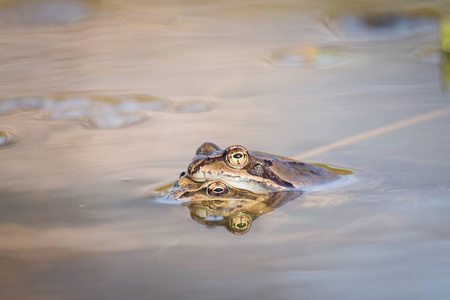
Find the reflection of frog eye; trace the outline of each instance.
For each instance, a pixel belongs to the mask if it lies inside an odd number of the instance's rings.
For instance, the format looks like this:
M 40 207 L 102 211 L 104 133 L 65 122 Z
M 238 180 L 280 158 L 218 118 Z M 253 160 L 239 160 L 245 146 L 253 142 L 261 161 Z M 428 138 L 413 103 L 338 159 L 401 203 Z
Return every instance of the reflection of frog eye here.
M 208 195 L 213 197 L 217 197 L 225 195 L 229 192 L 229 188 L 228 187 L 225 183 L 221 182 L 213 182 L 208 186 L 206 190 Z
M 236 169 L 240 169 L 244 167 L 246 165 L 248 161 L 248 157 L 247 150 L 244 148 L 240 146 L 235 146 L 228 149 L 227 148 L 226 158 L 226 162 L 232 167 Z
M 244 213 L 240 213 L 230 218 L 228 230 L 229 229 L 233 234 L 240 235 L 247 233 L 250 230 L 252 222 L 252 218 L 248 214 Z

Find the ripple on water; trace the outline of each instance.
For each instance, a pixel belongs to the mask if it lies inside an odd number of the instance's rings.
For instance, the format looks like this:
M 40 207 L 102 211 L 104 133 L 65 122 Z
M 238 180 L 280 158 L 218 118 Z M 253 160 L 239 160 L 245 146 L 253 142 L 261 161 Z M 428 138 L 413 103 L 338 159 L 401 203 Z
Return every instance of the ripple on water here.
M 63 1 L 53 0 L 42 0 L 40 1 L 9 1 L 0 11 L 0 26 L 38 26 L 61 25 L 69 25 L 88 17 L 90 13 L 94 11 L 90 1 L 80 0 L 67 0 Z M 3 3 L 0 0 L 0 5 Z
M 295 66 L 314 67 L 314 68 L 327 66 L 338 62 L 342 60 L 344 56 L 342 52 L 338 48 L 320 46 L 314 45 L 307 45 L 301 47 L 285 49 L 279 49 L 275 50 L 269 55 L 267 60 L 272 63 L 289 66 Z
M 193 100 L 186 100 L 177 102 L 174 106 L 174 111 L 179 112 L 185 113 L 189 113 L 204 112 L 212 110 L 214 106 L 214 102 L 204 99 L 195 99 Z
M 436 47 L 425 47 L 417 50 L 412 53 L 412 57 L 418 60 L 426 63 L 435 64 L 440 64 L 442 60 L 442 55 L 440 49 Z
M 15 142 L 16 140 L 15 135 L 9 130 L 0 128 L 0 149 Z
M 427 11 L 410 13 L 406 12 L 390 13 L 376 13 L 347 15 L 341 14 L 330 14 L 321 19 L 328 28 L 337 34 L 353 38 L 368 40 L 374 39 L 378 40 L 383 39 L 390 39 L 413 35 L 413 34 L 435 32 L 439 27 L 439 22 L 437 16 Z

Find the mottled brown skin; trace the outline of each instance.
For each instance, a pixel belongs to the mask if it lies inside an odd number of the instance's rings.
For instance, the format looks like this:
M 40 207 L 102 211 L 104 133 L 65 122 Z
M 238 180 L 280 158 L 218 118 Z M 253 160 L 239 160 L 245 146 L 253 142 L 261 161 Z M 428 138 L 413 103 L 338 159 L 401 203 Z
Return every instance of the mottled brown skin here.
M 245 189 L 258 194 L 269 191 L 300 190 L 310 186 L 333 181 L 340 177 L 331 171 L 318 166 L 283 157 L 255 151 L 249 151 L 242 146 L 231 146 L 223 150 L 213 143 L 205 143 L 197 150 L 196 154 L 188 168 L 187 175 L 195 181 L 202 182 L 209 180 L 222 180 L 236 188 Z M 236 152 L 238 156 L 232 157 Z

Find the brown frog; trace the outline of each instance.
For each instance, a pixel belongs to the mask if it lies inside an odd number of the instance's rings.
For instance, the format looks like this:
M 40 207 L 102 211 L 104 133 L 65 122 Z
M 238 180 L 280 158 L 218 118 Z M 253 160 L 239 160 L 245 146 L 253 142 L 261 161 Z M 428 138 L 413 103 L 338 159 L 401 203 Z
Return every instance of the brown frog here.
M 298 190 L 275 192 L 269 192 L 262 194 L 255 194 L 247 190 L 239 189 L 229 185 L 225 182 L 220 180 L 214 180 L 198 183 L 183 174 L 172 188 L 166 191 L 166 196 L 173 200 L 181 201 L 183 206 L 189 207 L 191 218 L 201 224 L 210 228 L 218 226 L 224 227 L 233 234 L 240 235 L 247 233 L 251 228 L 253 221 L 265 214 L 300 196 L 302 192 Z
M 195 181 L 200 182 L 204 182 L 208 180 L 221 180 L 238 189 L 244 189 L 259 194 L 269 191 L 300 190 L 322 183 L 330 182 L 339 178 L 339 175 L 325 168 L 315 165 L 302 162 L 292 159 L 257 151 L 248 151 L 245 147 L 238 145 L 231 146 L 223 150 L 213 143 L 206 142 L 200 146 L 188 168 L 187 175 Z

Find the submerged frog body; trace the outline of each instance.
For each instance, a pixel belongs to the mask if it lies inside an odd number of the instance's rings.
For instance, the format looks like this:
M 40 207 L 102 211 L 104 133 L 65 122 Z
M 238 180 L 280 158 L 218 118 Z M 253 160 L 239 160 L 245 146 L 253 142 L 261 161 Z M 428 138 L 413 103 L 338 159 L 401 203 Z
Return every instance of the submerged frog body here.
M 301 190 L 311 186 L 332 181 L 338 179 L 339 175 L 322 167 L 275 155 L 256 151 L 248 151 L 245 147 L 237 145 L 231 146 L 223 150 L 213 143 L 205 143 L 198 148 L 195 156 L 189 166 L 187 175 L 195 181 L 200 182 L 204 182 L 208 180 L 221 180 L 236 188 L 243 189 L 259 194 L 269 191 L 297 190 Z

